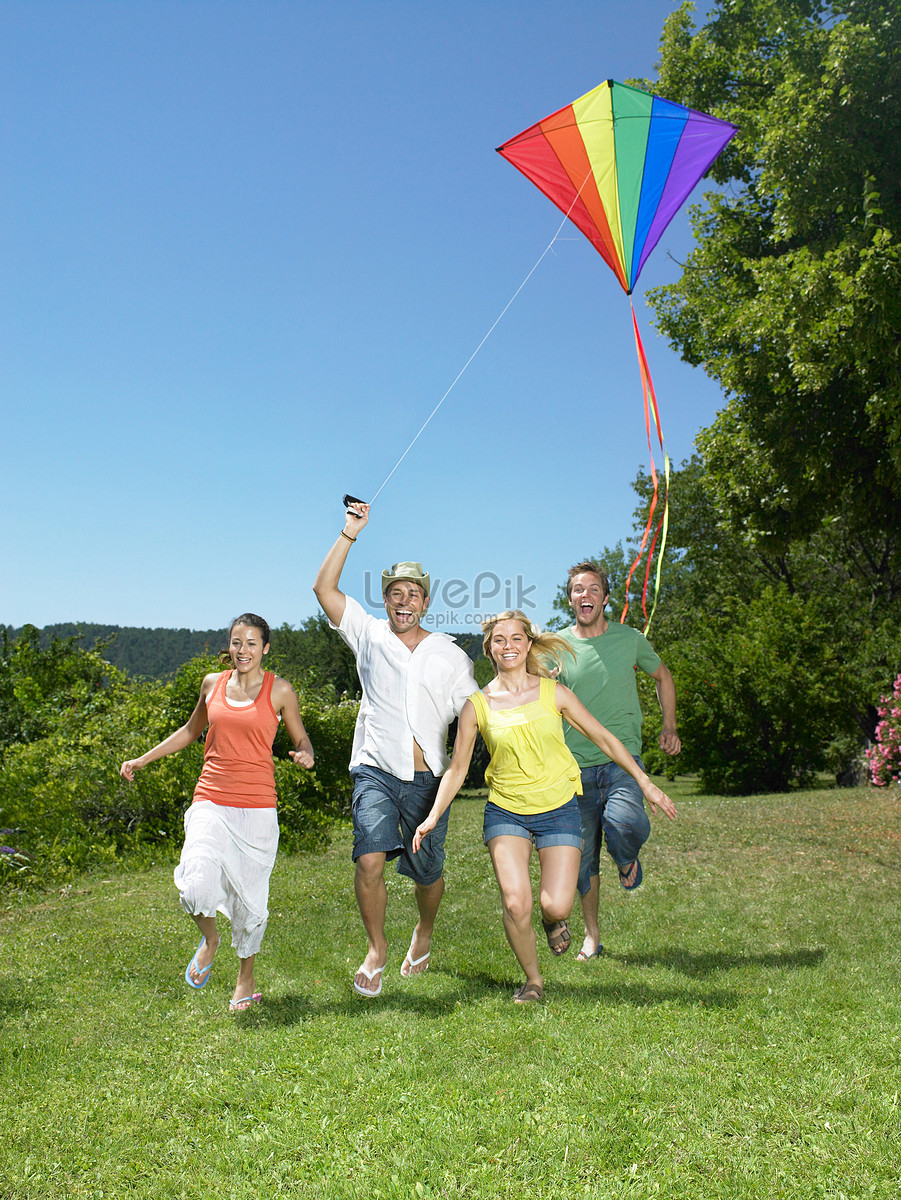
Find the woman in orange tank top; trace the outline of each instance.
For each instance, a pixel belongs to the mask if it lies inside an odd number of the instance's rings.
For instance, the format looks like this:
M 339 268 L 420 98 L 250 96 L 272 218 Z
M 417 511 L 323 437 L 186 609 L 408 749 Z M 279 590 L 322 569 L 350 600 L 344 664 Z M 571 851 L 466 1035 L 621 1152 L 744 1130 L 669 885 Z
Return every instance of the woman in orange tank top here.
M 232 942 L 239 959 L 239 974 L 229 1010 L 243 1011 L 262 998 L 255 984 L 254 965 L 268 919 L 268 886 L 278 842 L 272 742 L 281 719 L 295 747 L 289 754 L 297 766 L 313 767 L 313 750 L 301 718 L 296 692 L 289 682 L 263 669 L 262 660 L 269 650 L 270 626 L 255 614 L 244 614 L 231 623 L 228 649 L 222 655 L 233 664 L 231 670 L 205 676 L 197 705 L 186 724 L 146 753 L 121 765 L 120 775 L 131 782 L 135 771 L 196 741 L 208 726 L 203 769 L 185 818 L 185 841 L 175 878 L 183 908 L 193 917 L 203 937 L 185 973 L 185 981 L 196 990 L 207 984 L 220 940 L 215 915 L 221 910 L 232 923 Z

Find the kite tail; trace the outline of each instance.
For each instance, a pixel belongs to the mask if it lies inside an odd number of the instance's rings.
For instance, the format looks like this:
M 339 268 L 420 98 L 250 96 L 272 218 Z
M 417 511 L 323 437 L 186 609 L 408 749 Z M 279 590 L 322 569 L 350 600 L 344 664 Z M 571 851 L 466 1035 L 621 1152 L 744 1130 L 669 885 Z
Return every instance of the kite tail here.
M 632 320 L 643 390 L 645 420 L 651 464 L 651 474 L 653 485 L 653 495 L 646 524 L 637 555 L 628 573 L 625 589 L 625 601 L 620 620 L 624 623 L 629 607 L 629 589 L 633 575 L 642 559 L 650 537 L 650 542 L 642 591 L 642 610 L 645 620 L 643 632 L 647 633 L 656 608 L 659 594 L 662 566 L 668 527 L 668 496 L 671 470 L 669 457 L 665 447 L 657 400 L 631 299 Z M 651 441 L 651 412 L 653 416 L 658 441 L 664 458 L 664 489 L 662 511 L 654 529 L 654 519 L 660 497 L 660 490 Z M 658 539 L 660 543 L 651 613 L 647 612 L 647 598 L 653 558 Z
M 657 605 L 660 586 L 662 568 L 667 537 L 669 516 L 668 495 L 671 470 L 671 465 L 669 456 L 664 448 L 665 487 L 663 512 L 657 527 L 648 560 L 643 595 L 643 609 L 647 619 L 642 632 L 647 636 Z M 658 535 L 660 535 L 660 546 L 656 569 L 653 601 L 650 616 L 645 607 L 649 576 L 654 550 Z

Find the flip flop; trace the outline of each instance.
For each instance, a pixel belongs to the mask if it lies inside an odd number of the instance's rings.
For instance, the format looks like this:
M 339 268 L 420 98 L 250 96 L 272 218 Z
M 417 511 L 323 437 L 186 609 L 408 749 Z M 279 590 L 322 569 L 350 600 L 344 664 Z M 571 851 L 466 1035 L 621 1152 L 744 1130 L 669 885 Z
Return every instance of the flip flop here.
M 430 950 L 424 955 L 417 959 L 412 959 L 412 946 L 415 939 L 415 932 L 413 939 L 403 961 L 400 971 L 401 976 L 405 978 L 409 978 L 416 974 L 424 973 L 428 968 L 428 961 L 430 958 Z M 427 965 L 420 971 L 415 973 L 414 968 L 420 967 L 424 963 Z
M 640 860 L 636 858 L 632 863 L 628 864 L 627 868 L 624 870 L 618 866 L 619 879 L 623 888 L 628 891 L 634 891 L 642 884 L 643 874 Z M 637 868 L 634 880 L 631 884 L 624 883 L 624 877 L 629 875 L 634 865 Z
M 374 979 L 376 975 L 380 976 L 378 986 L 375 990 L 366 989 L 357 984 L 356 979 L 354 977 L 353 986 L 356 992 L 362 996 L 369 999 L 376 998 L 381 993 L 383 981 L 381 977 L 387 964 L 382 966 L 371 971 L 366 970 L 362 964 L 358 969 L 356 974 L 363 974 L 370 982 Z
M 246 1011 L 253 1004 L 259 1004 L 262 1000 L 262 992 L 256 992 L 250 995 L 242 997 L 237 1000 L 229 1000 L 229 1012 L 234 1013 Z
M 202 937 L 194 956 L 185 971 L 185 980 L 190 986 L 196 990 L 203 988 L 209 980 L 212 966 L 212 960 L 206 968 L 201 970 L 197 964 L 197 956 L 205 943 L 205 937 Z M 196 969 L 201 978 L 199 982 L 195 982 L 191 977 L 190 973 L 192 968 Z
M 603 946 L 599 945 L 596 951 L 590 954 L 585 952 L 584 949 L 580 949 L 576 960 L 582 962 L 601 957 Z

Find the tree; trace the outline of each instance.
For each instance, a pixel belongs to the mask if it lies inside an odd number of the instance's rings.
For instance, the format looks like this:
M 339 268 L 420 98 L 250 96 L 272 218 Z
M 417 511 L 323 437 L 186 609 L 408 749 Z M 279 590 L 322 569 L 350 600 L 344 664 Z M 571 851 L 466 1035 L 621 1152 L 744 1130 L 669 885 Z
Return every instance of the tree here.
M 651 687 L 642 691 L 645 761 L 654 772 L 697 772 L 701 781 L 717 790 L 768 790 L 776 778 L 787 786 L 807 779 L 812 771 L 826 766 L 845 777 L 859 756 L 861 740 L 874 734 L 878 716 L 874 700 L 885 688 L 886 664 L 901 658 L 901 627 L 897 606 L 883 605 L 878 617 L 868 594 L 853 583 L 852 571 L 835 530 L 821 530 L 809 539 L 794 539 L 779 552 L 766 543 L 741 536 L 717 507 L 715 489 L 709 487 L 702 462 L 697 456 L 672 473 L 669 542 L 662 570 L 660 596 L 651 632 L 652 642 L 675 676 L 684 754 L 670 762 L 654 750 L 660 720 Z M 611 575 L 613 620 L 622 606 L 625 572 L 635 548 L 618 546 L 593 556 Z M 633 535 L 636 545 L 644 526 L 653 488 L 647 475 L 640 471 L 633 485 L 640 502 L 635 512 Z M 572 623 L 564 587 L 554 602 L 562 624 Z M 641 627 L 639 598 L 631 594 L 628 621 Z M 765 756 L 769 745 L 782 746 L 771 764 Z M 787 730 L 786 725 L 805 731 L 799 742 Z M 785 620 L 786 629 L 769 628 Z M 792 709 L 804 710 L 803 721 Z
M 897 585 L 900 575 L 897 513 L 901 492 L 901 11 L 896 1 L 848 0 L 845 4 L 800 0 L 720 0 L 703 29 L 693 33 L 687 4 L 667 21 L 661 48 L 660 79 L 652 87 L 666 97 L 734 121 L 740 132 L 710 170 L 723 189 L 692 214 L 698 241 L 678 282 L 651 295 L 661 327 L 688 362 L 700 365 L 724 387 L 730 403 L 698 441 L 720 508 L 748 537 L 777 549 L 789 539 L 814 534 L 825 521 L 841 521 L 846 538 L 859 538 L 861 552 Z
M 330 626 L 326 616 L 319 614 L 309 618 L 297 630 L 286 623 L 272 631 L 272 669 L 290 678 L 305 677 L 315 685 L 332 684 L 337 697 L 345 696 L 355 699 L 360 697 L 361 691 L 353 652 Z
M 678 281 L 651 294 L 659 325 L 685 360 L 706 370 L 723 387 L 727 406 L 696 440 L 700 454 L 672 477 L 669 537 L 653 637 L 676 674 L 687 764 L 729 790 L 802 782 L 838 743 L 845 758 L 855 755 L 854 738 L 874 736 L 877 699 L 901 667 L 901 314 L 901 8 L 895 0 L 720 0 L 696 32 L 686 3 L 664 26 L 659 74 L 648 90 L 734 122 L 739 132 L 709 171 L 720 188 L 691 213 L 697 240 Z M 605 551 L 620 606 L 621 568 L 632 551 Z M 637 528 L 643 528 L 650 482 L 639 474 Z M 716 697 L 696 682 L 698 672 L 717 685 Z M 628 620 L 642 624 L 633 594 Z M 790 732 L 803 724 L 806 747 Z M 772 763 L 754 752 L 771 745 Z M 793 688 L 799 715 L 788 712 Z M 766 654 L 775 656 L 767 683 Z M 729 717 L 742 737 L 729 734 Z

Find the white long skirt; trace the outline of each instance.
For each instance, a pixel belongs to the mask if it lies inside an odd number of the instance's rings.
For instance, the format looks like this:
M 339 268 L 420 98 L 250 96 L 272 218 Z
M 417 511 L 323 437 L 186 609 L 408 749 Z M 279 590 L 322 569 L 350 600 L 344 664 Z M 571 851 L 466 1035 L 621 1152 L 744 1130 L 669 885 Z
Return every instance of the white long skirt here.
M 276 808 L 230 808 L 209 801 L 191 803 L 184 817 L 185 841 L 174 877 L 183 909 L 191 915 L 212 916 L 219 910 L 230 920 L 232 929 L 232 945 L 240 958 L 249 958 L 258 952 L 267 926 L 269 881 L 276 855 L 279 835 Z

